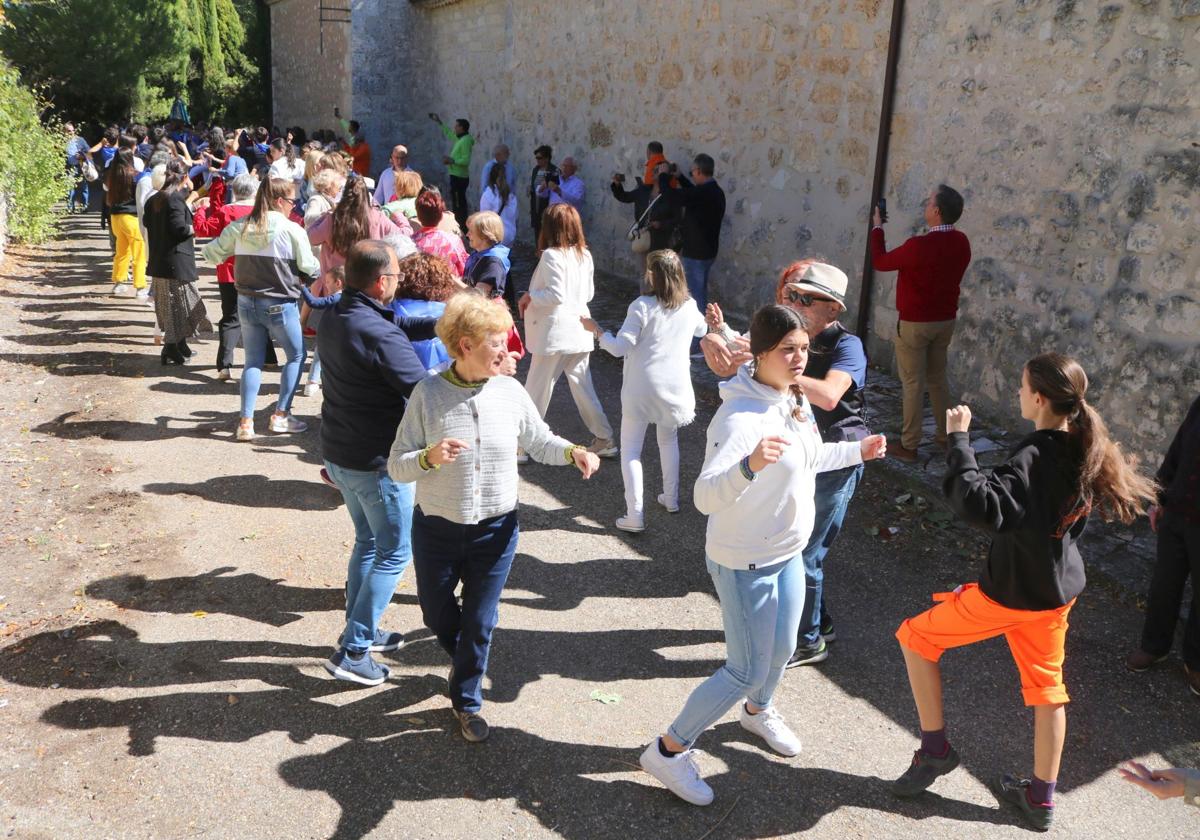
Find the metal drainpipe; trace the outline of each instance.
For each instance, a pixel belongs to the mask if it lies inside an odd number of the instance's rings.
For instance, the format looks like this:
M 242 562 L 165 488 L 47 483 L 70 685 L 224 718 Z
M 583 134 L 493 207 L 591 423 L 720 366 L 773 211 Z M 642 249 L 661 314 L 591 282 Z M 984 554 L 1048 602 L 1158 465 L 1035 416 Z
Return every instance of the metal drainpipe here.
M 870 205 L 872 213 L 882 195 L 887 166 L 895 87 L 896 69 L 900 53 L 900 40 L 903 24 L 904 0 L 893 0 L 891 27 L 887 55 L 875 160 L 875 166 Z M 865 250 L 856 329 L 856 333 L 865 345 L 868 336 L 871 300 L 873 288 L 874 272 L 871 260 L 869 236 Z

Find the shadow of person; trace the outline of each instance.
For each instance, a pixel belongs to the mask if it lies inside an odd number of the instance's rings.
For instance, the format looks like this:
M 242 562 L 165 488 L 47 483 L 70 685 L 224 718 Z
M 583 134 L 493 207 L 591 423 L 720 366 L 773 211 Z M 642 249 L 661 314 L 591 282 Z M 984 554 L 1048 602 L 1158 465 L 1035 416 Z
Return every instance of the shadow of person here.
M 638 768 L 637 749 L 557 741 L 514 728 L 494 727 L 486 745 L 468 744 L 459 737 L 448 712 L 441 713 L 442 730 L 408 730 L 380 740 L 354 740 L 325 753 L 286 760 L 279 766 L 280 777 L 293 788 L 323 792 L 341 806 L 339 821 L 328 835 L 333 840 L 353 840 L 367 836 L 381 824 L 398 801 L 432 802 L 459 799 L 510 802 L 564 838 L 701 837 L 719 827 L 721 837 L 771 837 L 811 830 L 825 815 L 845 806 L 873 809 L 917 819 L 936 817 L 1006 825 L 1007 821 L 996 809 L 932 796 L 916 804 L 891 798 L 882 780 L 819 768 L 802 767 L 741 744 L 720 741 L 733 724 L 705 737 L 713 743 L 705 769 L 718 798 L 711 809 L 684 804 Z M 714 762 L 725 766 L 713 772 Z
M 261 641 L 229 641 L 207 640 L 153 643 L 141 641 L 135 631 L 118 621 L 107 620 L 81 625 L 68 631 L 39 633 L 0 650 L 0 677 L 17 685 L 36 687 L 58 686 L 71 689 L 96 689 L 117 687 L 144 688 L 194 684 L 228 680 L 257 680 L 273 685 L 319 692 L 337 689 L 332 681 L 305 674 L 296 668 L 295 659 L 318 661 L 329 656 L 332 647 Z
M 654 553 L 651 559 L 608 558 L 562 563 L 547 562 L 529 554 L 517 554 L 501 600 L 505 603 L 540 610 L 564 611 L 576 608 L 589 598 L 667 599 L 683 597 L 693 592 L 713 592 L 711 580 L 702 562 L 673 566 L 671 574 L 663 574 L 663 564 L 671 561 L 660 553 Z
M 95 437 L 108 440 L 129 441 L 152 441 L 183 437 L 208 437 L 214 432 L 228 432 L 234 427 L 238 411 L 227 412 L 203 411 L 194 413 L 191 417 L 158 416 L 153 423 L 144 423 L 128 420 L 82 420 L 72 419 L 80 416 L 80 412 L 71 410 L 33 428 L 34 432 L 64 439 L 73 440 Z
M 178 482 L 153 483 L 142 486 L 145 492 L 166 495 L 192 495 L 214 502 L 245 508 L 265 508 L 287 510 L 316 511 L 332 510 L 341 506 L 343 501 L 340 495 L 331 494 L 326 486 L 318 482 L 289 479 L 272 479 L 265 475 L 245 475 L 219 476 L 191 484 Z
M 199 609 L 212 614 L 222 613 L 279 627 L 301 619 L 304 613 L 330 611 L 340 613 L 344 608 L 344 592 L 339 588 L 306 588 L 288 585 L 281 579 L 269 579 L 254 573 L 232 574 L 236 567 L 220 567 L 200 574 L 151 580 L 142 575 L 118 575 L 86 584 L 85 595 L 90 598 L 107 600 L 123 608 L 149 612 L 167 612 L 186 615 Z

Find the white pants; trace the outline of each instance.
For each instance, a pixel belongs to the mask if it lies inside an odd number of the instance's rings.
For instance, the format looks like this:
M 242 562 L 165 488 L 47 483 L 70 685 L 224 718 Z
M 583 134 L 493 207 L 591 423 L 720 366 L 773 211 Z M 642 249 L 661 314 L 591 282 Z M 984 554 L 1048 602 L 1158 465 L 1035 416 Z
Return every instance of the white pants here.
M 590 353 L 578 353 L 570 354 L 557 353 L 553 354 L 532 354 L 530 367 L 525 384 L 525 388 L 541 416 L 545 417 L 554 386 L 560 376 L 566 374 L 570 390 L 584 424 L 594 437 L 606 440 L 613 440 L 613 430 L 600 403 L 591 378 L 589 365 Z
M 621 465 L 628 516 L 641 521 L 644 515 L 643 494 L 643 472 L 641 456 L 645 436 L 649 423 L 623 417 L 621 425 Z M 661 464 L 665 501 L 673 507 L 678 506 L 680 460 L 676 425 L 655 425 Z

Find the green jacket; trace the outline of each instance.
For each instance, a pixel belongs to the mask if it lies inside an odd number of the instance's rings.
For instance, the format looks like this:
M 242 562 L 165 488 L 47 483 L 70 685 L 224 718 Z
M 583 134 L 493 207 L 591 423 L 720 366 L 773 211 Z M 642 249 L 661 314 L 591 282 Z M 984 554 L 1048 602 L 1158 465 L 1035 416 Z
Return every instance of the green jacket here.
M 442 123 L 441 128 L 446 138 L 454 142 L 450 155 L 452 162 L 448 167 L 449 175 L 468 179 L 470 175 L 470 161 L 475 140 L 468 132 L 460 137 L 456 136 L 452 127 Z

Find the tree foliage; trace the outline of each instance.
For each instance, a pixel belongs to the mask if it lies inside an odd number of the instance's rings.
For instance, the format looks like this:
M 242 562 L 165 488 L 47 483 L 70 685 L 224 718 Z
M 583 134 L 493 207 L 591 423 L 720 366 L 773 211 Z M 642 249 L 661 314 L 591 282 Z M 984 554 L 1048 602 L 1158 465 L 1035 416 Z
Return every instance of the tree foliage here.
M 55 110 L 76 119 L 100 122 L 129 118 L 142 121 L 165 117 L 175 96 L 184 97 L 195 119 L 237 116 L 248 108 L 259 110 L 263 105 L 261 61 L 247 54 L 248 41 L 242 15 L 256 16 L 258 3 L 227 0 L 4 0 L 5 22 L 0 27 L 0 51 L 22 71 L 23 80 L 44 90 Z

